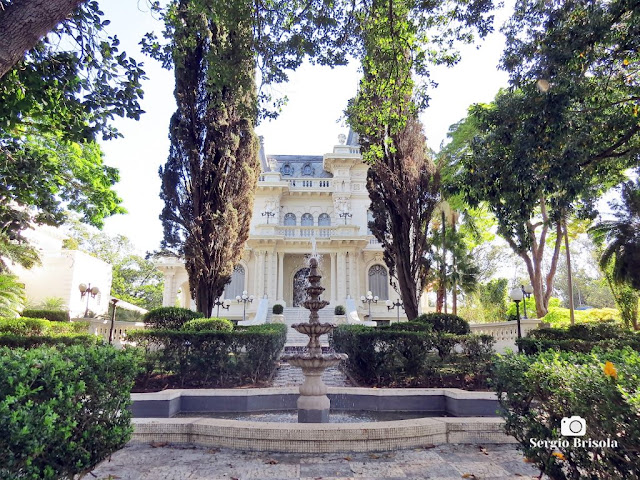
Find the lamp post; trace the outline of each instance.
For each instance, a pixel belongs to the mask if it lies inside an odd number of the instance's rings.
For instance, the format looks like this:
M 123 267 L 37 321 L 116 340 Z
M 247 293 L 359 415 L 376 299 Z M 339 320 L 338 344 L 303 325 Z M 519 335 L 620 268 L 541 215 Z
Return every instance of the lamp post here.
M 389 311 L 395 308 L 397 308 L 397 321 L 399 324 L 399 311 L 402 306 L 403 308 L 403 304 L 398 298 L 396 302 L 392 302 L 391 300 L 386 300 L 386 305 Z
M 516 302 L 517 318 L 517 329 L 518 339 L 521 339 L 521 328 L 520 319 L 519 306 L 519 302 L 523 300 L 524 295 L 521 288 L 515 288 L 511 290 L 509 295 L 512 301 Z M 518 348 L 519 354 L 521 351 L 521 346 L 522 345 L 518 344 Z
M 223 300 L 220 296 L 214 303 L 217 307 L 217 312 L 216 317 L 219 317 L 219 310 L 221 306 L 224 309 L 229 310 L 230 306 L 230 300 Z
M 267 224 L 269 224 L 269 220 L 270 218 L 275 216 L 275 212 L 271 211 L 264 211 L 266 212 L 262 212 L 262 216 L 266 216 L 267 218 Z
M 89 298 L 95 298 L 100 291 L 97 286 L 91 287 L 91 283 L 87 284 L 81 283 L 78 288 L 83 299 L 86 295 L 87 300 L 86 303 L 86 307 L 84 315 L 84 318 L 86 318 L 88 314 L 88 310 Z
M 371 291 L 367 291 L 367 292 L 366 296 L 361 296 L 361 301 L 364 303 L 368 304 L 369 318 L 370 322 L 372 320 L 371 313 L 371 303 L 377 303 L 379 298 L 378 296 L 373 296 Z
M 117 304 L 119 300 L 115 298 L 114 297 L 111 301 L 113 305 L 113 307 L 111 317 L 111 321 L 109 337 L 109 343 L 111 346 L 113 339 L 113 334 L 115 322 L 116 314 L 116 304 Z
M 236 296 L 236 299 L 238 303 L 243 303 L 243 321 L 245 321 L 246 315 L 246 305 L 248 301 L 249 303 L 253 301 L 254 297 L 253 295 L 247 295 L 247 290 L 243 291 L 241 297 L 240 295 Z
M 352 216 L 352 214 L 346 211 L 345 211 L 341 213 L 340 212 L 339 217 L 344 218 L 345 224 L 346 226 L 347 224 L 347 218 L 353 217 Z
M 531 296 L 533 292 L 533 288 L 532 285 L 526 285 L 528 286 L 521 285 L 521 289 L 523 294 L 524 300 L 523 302 L 524 318 L 527 319 L 526 300 Z

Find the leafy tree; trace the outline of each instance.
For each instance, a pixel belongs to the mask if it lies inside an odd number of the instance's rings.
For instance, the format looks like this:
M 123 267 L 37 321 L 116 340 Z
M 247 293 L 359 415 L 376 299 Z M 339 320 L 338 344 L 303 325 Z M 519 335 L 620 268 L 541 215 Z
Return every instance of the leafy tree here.
M 428 226 L 439 199 L 440 177 L 435 164 L 427 151 L 422 126 L 418 119 L 418 111 L 427 104 L 426 84 L 414 81 L 414 76 L 428 78 L 428 66 L 433 62 L 452 64 L 458 59 L 448 46 L 457 38 L 470 35 L 467 26 L 476 24 L 485 34 L 489 27 L 484 15 L 491 6 L 491 2 L 435 2 L 389 1 L 375 0 L 359 11 L 358 27 L 364 75 L 357 96 L 350 101 L 347 111 L 349 123 L 359 136 L 363 159 L 370 165 L 367 181 L 374 219 L 368 226 L 384 248 L 384 259 L 392 275 L 396 277 L 399 290 L 408 318 L 418 317 L 418 301 L 425 288 L 430 267 L 428 235 Z M 427 31 L 441 26 L 440 34 L 427 36 Z M 435 45 L 426 46 L 429 37 L 435 38 Z
M 146 50 L 167 62 L 171 61 L 175 67 L 177 109 L 170 123 L 171 150 L 166 164 L 160 171 L 162 182 L 161 198 L 166 202 L 161 217 L 164 228 L 163 250 L 184 256 L 191 292 L 199 311 L 209 318 L 215 300 L 221 293 L 242 253 L 249 231 L 254 194 L 260 169 L 254 126 L 259 116 L 270 116 L 268 108 L 260 109 L 256 78 L 256 59 L 260 67 L 261 80 L 266 84 L 286 80 L 286 70 L 297 67 L 305 56 L 315 56 L 320 63 L 343 62 L 343 54 L 333 49 L 336 18 L 344 12 L 334 4 L 321 1 L 299 2 L 272 1 L 267 5 L 240 0 L 204 2 L 182 0 L 172 2 L 165 14 L 167 29 L 165 36 L 171 40 L 167 51 L 148 37 Z M 262 107 L 269 98 L 262 96 Z
M 99 135 L 106 139 L 117 137 L 119 133 L 109 124 L 116 115 L 137 119 L 142 112 L 137 100 L 143 95 L 139 84 L 144 74 L 139 64 L 118 49 L 119 39 L 105 35 L 104 29 L 109 22 L 103 18 L 97 2 L 88 2 L 46 36 L 0 79 L 0 170 L 0 230 L 7 239 L 1 243 L 15 245 L 26 244 L 21 232 L 35 224 L 59 225 L 64 221 L 66 208 L 81 213 L 84 222 L 101 227 L 104 217 L 125 211 L 112 187 L 118 179 L 118 171 L 103 164 L 102 153 L 96 141 Z M 1 0 L 0 17 L 4 18 L 16 9 L 40 2 L 13 0 Z
M 61 22 L 68 18 L 77 6 L 85 0 L 49 0 L 45 1 L 33 0 L 3 0 L 0 4 L 0 31 L 4 33 L 0 38 L 0 78 L 24 56 L 25 52 L 35 47 L 37 42 Z

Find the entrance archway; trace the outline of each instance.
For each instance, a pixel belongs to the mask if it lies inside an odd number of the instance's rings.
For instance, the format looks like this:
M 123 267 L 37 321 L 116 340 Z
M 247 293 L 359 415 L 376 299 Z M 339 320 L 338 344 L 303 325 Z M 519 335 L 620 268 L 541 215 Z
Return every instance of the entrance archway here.
M 307 285 L 307 278 L 309 274 L 310 270 L 309 268 L 302 268 L 296 272 L 293 278 L 293 300 L 292 304 L 295 308 L 301 306 L 304 301 L 306 297 L 306 292 L 304 289 Z

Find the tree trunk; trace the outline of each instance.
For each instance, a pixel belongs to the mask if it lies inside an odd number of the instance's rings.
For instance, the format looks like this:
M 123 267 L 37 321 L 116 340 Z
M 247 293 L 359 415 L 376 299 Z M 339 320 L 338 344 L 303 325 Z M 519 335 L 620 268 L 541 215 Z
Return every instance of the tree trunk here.
M 4 10 L 0 9 L 0 78 L 14 66 L 19 60 L 23 58 L 26 52 L 34 47 L 41 39 L 61 22 L 70 16 L 75 9 L 86 0 L 14 0 L 6 6 Z
M 571 325 L 575 324 L 574 302 L 573 293 L 572 270 L 571 263 L 571 259 L 568 236 L 568 228 L 566 219 L 564 219 L 564 236 L 566 252 L 567 273 L 568 277 L 568 292 L 569 298 L 570 320 Z

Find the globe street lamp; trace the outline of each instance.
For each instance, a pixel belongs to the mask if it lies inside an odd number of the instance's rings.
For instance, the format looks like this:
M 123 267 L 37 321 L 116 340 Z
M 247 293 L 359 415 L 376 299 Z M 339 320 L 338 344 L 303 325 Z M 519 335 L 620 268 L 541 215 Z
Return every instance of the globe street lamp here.
M 245 321 L 246 315 L 246 306 L 247 302 L 251 302 L 255 299 L 253 295 L 247 295 L 247 290 L 243 291 L 241 297 L 240 295 L 236 296 L 236 299 L 238 303 L 243 303 L 243 322 Z
M 386 305 L 389 311 L 395 308 L 397 308 L 397 321 L 399 324 L 399 311 L 402 306 L 403 308 L 403 304 L 398 298 L 396 302 L 392 302 L 391 300 L 386 300 Z
M 214 303 L 217 307 L 217 312 L 216 317 L 219 317 L 219 310 L 222 305 L 223 310 L 224 309 L 229 310 L 230 306 L 230 300 L 223 300 L 220 296 Z
M 524 314 L 524 318 L 527 319 L 526 302 L 527 299 L 532 295 L 533 291 L 533 287 L 530 284 L 526 286 L 522 285 L 521 284 L 521 288 L 524 298 L 523 304 Z
M 516 305 L 517 315 L 517 331 L 518 339 L 521 339 L 521 328 L 520 319 L 519 306 L 519 302 L 523 300 L 524 295 L 521 288 L 515 288 L 511 290 L 509 295 L 512 301 L 514 301 Z M 518 351 L 521 352 L 521 346 L 518 342 Z
M 91 287 L 91 283 L 87 284 L 81 283 L 78 288 L 83 299 L 86 295 L 87 300 L 86 303 L 86 307 L 84 315 L 84 318 L 86 318 L 88 314 L 89 308 L 88 306 L 89 302 L 89 298 L 95 298 L 100 291 L 97 286 Z
M 372 320 L 371 311 L 371 303 L 377 303 L 379 298 L 378 296 L 373 296 L 371 291 L 367 291 L 367 292 L 366 296 L 361 296 L 361 301 L 368 304 L 369 316 L 369 320 L 371 321 Z

